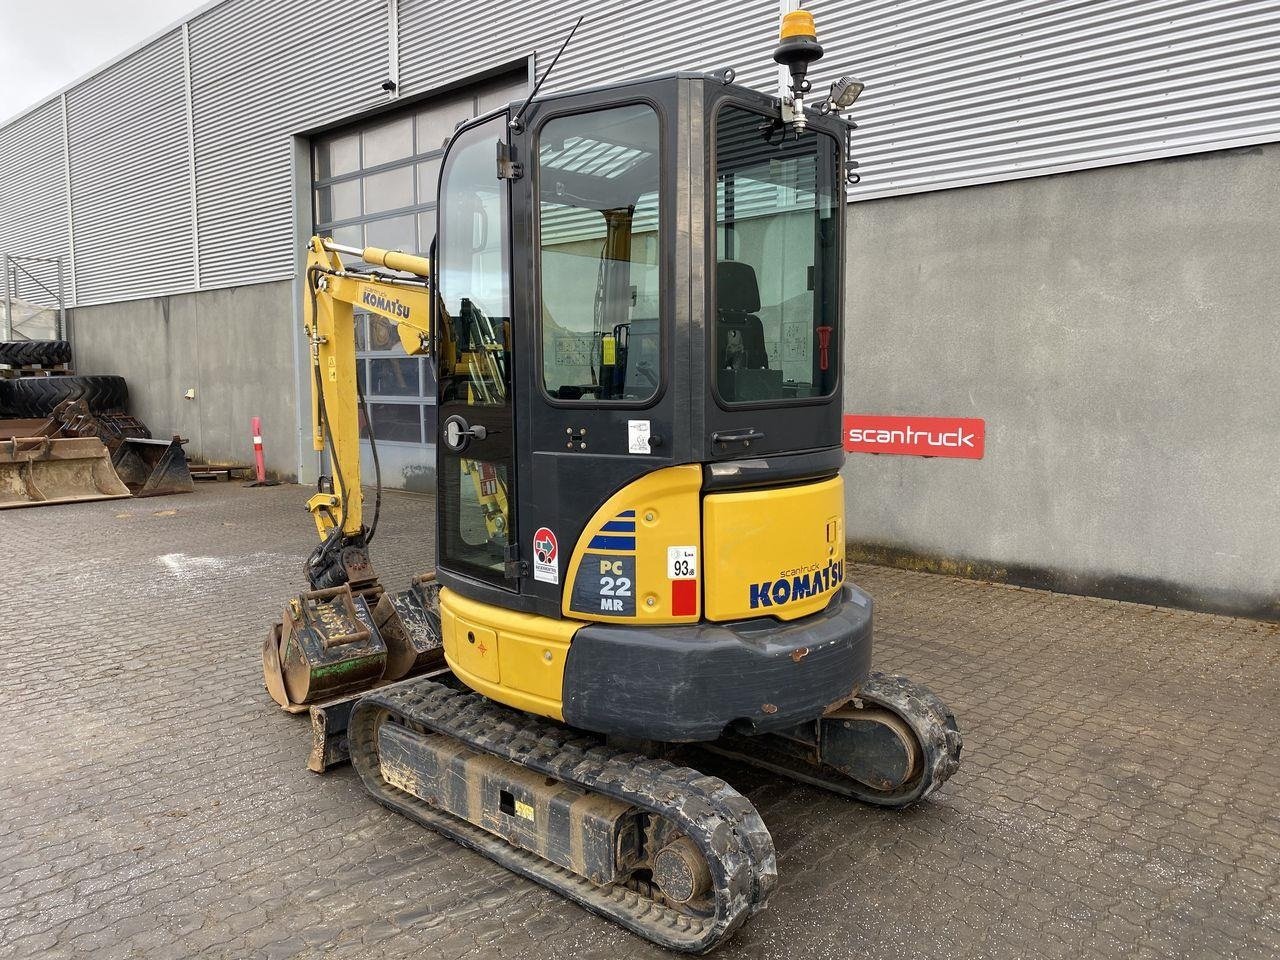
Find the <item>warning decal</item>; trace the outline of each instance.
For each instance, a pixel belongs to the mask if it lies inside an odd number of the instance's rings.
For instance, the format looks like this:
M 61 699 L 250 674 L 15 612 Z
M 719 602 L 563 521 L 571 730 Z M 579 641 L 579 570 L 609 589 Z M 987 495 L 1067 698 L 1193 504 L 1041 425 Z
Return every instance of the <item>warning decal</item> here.
M 559 584 L 558 559 L 558 544 L 555 534 L 549 528 L 541 527 L 535 532 L 533 540 L 534 558 L 533 564 L 535 580 L 554 584 Z

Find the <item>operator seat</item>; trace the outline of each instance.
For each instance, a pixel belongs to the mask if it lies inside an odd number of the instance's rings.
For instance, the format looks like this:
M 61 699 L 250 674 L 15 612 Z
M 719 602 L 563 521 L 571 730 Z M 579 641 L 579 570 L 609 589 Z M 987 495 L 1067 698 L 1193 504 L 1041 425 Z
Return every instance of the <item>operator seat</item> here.
M 719 369 L 769 369 L 762 322 L 756 314 L 760 307 L 760 297 L 756 274 L 753 267 L 747 263 L 726 260 L 717 262 L 716 270 L 717 312 L 716 337 L 717 365 Z

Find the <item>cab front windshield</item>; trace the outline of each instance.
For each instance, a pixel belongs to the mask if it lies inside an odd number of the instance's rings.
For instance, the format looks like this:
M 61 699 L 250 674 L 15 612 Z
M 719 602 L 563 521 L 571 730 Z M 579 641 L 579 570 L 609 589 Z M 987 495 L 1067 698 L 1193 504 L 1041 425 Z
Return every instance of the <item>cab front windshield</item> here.
M 716 115 L 716 202 L 715 335 L 710 338 L 717 394 L 727 404 L 826 397 L 834 391 L 838 377 L 840 267 L 839 218 L 844 213 L 837 182 L 838 148 L 835 138 L 811 129 L 782 137 L 781 128 L 763 115 L 727 104 Z

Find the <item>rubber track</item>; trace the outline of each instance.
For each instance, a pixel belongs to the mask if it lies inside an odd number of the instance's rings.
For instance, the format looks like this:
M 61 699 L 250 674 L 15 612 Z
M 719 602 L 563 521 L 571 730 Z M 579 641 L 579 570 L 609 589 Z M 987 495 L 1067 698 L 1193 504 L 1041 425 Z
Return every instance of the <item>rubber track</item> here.
M 0 341 L 0 364 L 7 364 L 13 366 L 54 366 L 71 362 L 71 350 L 69 342 L 65 340 L 34 340 L 28 341 L 18 340 L 16 341 Z
M 480 696 L 426 680 L 367 695 L 354 707 L 348 730 L 351 760 L 370 792 L 383 804 L 668 949 L 702 954 L 726 940 L 744 921 L 764 907 L 777 878 L 773 841 L 755 808 L 724 781 L 687 768 L 613 748 L 592 737 L 548 721 L 506 708 Z M 390 785 L 382 778 L 377 750 L 377 730 L 390 715 L 411 728 L 444 734 L 474 749 L 593 792 L 612 797 L 665 817 L 695 841 L 711 868 L 716 908 L 710 917 L 690 917 L 627 885 L 599 886 Z
M 922 773 L 900 788 L 892 791 L 881 791 L 852 779 L 830 767 L 809 764 L 785 752 L 769 749 L 770 735 L 735 739 L 731 742 L 700 745 L 709 750 L 872 805 L 894 808 L 906 807 L 930 795 L 955 773 L 959 766 L 963 743 L 953 713 L 931 690 L 904 677 L 871 673 L 854 698 L 867 704 L 886 708 L 902 719 L 915 734 L 923 754 Z

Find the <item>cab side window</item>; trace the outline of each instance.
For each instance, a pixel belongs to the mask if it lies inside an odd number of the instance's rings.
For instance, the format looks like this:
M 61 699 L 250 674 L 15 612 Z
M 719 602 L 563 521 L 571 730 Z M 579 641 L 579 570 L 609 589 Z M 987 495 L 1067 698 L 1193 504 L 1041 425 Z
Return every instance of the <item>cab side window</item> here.
M 726 403 L 823 397 L 834 391 L 838 373 L 839 217 L 843 215 L 842 200 L 832 179 L 837 168 L 834 139 L 811 129 L 797 136 L 782 137 L 761 114 L 734 106 L 723 106 L 716 117 L 716 307 L 713 362 L 717 393 Z
M 554 399 L 579 402 L 644 401 L 656 395 L 661 367 L 661 206 L 659 120 L 652 107 L 628 105 L 552 119 L 543 126 L 538 137 L 542 376 L 545 392 Z

